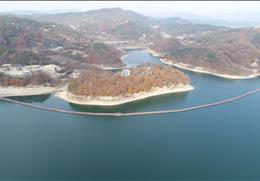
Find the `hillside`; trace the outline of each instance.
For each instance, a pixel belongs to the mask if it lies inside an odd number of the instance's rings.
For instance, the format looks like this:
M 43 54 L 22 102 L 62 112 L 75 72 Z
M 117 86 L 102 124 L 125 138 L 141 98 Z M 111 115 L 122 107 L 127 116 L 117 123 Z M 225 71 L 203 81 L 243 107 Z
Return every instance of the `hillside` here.
M 209 24 L 195 23 L 192 21 L 191 21 L 176 17 L 171 17 L 173 18 L 165 18 L 160 21 L 160 24 L 164 30 L 165 31 L 169 34 L 176 36 L 186 34 L 196 34 L 204 32 L 210 32 L 228 29 L 228 28 L 221 26 L 214 26 Z
M 155 66 L 151 67 L 146 65 L 139 67 L 130 70 L 130 76 L 122 76 L 120 72 L 116 73 L 94 70 L 87 71 L 87 72 L 76 79 L 69 85 L 69 91 L 75 95 L 88 96 L 123 96 L 130 95 L 141 92 L 148 92 L 152 89 L 157 87 L 161 88 L 165 86 L 170 86 L 186 85 L 190 83 L 189 78 L 181 72 L 171 67 L 165 66 Z
M 0 64 L 6 63 L 29 64 L 41 64 L 50 63 L 50 58 L 48 58 L 46 53 L 43 53 L 44 50 L 50 50 L 57 47 L 62 47 L 68 45 L 72 42 L 76 40 L 80 33 L 75 32 L 70 28 L 66 27 L 62 25 L 52 24 L 43 24 L 38 22 L 25 19 L 19 18 L 12 16 L 0 16 Z
M 95 50 L 96 44 L 95 39 L 89 37 L 83 32 L 78 31 L 64 25 L 49 23 L 41 23 L 36 21 L 10 16 L 0 16 L 0 64 L 19 64 L 23 65 L 46 64 L 52 63 L 62 65 L 78 65 L 78 68 L 83 68 L 89 64 L 94 64 L 101 65 L 99 64 L 110 65 L 121 65 L 120 54 L 116 49 L 108 45 L 100 46 L 98 48 L 99 52 Z
M 33 47 L 42 48 L 53 48 L 59 46 L 63 46 L 64 42 L 69 40 L 74 41 L 78 39 L 80 35 L 83 36 L 78 32 L 74 31 L 70 28 L 66 26 L 56 24 L 44 23 L 44 24 L 39 22 L 20 18 L 12 16 L 0 16 L 0 21 L 1 45 L 14 48 L 35 48 Z
M 130 40 L 150 42 L 151 41 L 156 41 L 161 35 L 164 32 L 173 36 L 177 36 L 185 34 L 199 34 L 205 32 L 222 30 L 227 28 L 223 27 L 204 24 L 194 23 L 188 20 L 176 17 L 167 18 L 159 19 L 149 17 L 141 15 L 133 11 L 127 11 L 120 8 L 104 8 L 106 9 L 93 10 L 85 12 L 78 12 L 55 14 L 42 14 L 26 15 L 22 16 L 22 17 L 38 21 L 40 22 L 57 23 L 69 26 L 75 30 L 80 30 L 86 32 L 90 35 L 99 36 L 105 37 L 105 35 L 112 35 L 111 39 L 117 38 L 121 40 Z
M 175 63 L 182 63 L 187 65 L 191 68 L 197 67 L 208 70 L 215 73 L 234 75 L 245 75 L 258 74 L 259 70 L 259 30 L 252 28 L 231 29 L 224 27 L 205 24 L 196 24 L 191 21 L 176 17 L 160 19 L 150 18 L 131 11 L 127 11 L 119 8 L 109 8 L 82 12 L 54 14 L 44 14 L 24 15 L 28 20 L 7 16 L 2 20 L 1 27 L 0 41 L 1 45 L 0 50 L 2 63 L 13 62 L 12 59 L 18 55 L 17 50 L 22 51 L 26 50 L 31 52 L 22 53 L 23 57 L 33 56 L 36 61 L 30 60 L 33 58 L 25 58 L 33 62 L 48 62 L 53 61 L 57 64 L 67 64 L 67 67 L 72 66 L 78 68 L 83 68 L 88 65 L 122 67 L 123 65 L 120 59 L 122 52 L 118 50 L 125 46 L 136 47 L 141 45 L 145 47 L 149 46 L 153 49 L 166 55 L 166 58 L 171 60 Z M 38 56 L 42 59 L 38 61 Z M 16 19 L 15 26 L 13 24 Z
M 149 36 L 156 32 L 149 27 L 156 21 L 154 19 L 139 14 L 132 11 L 127 11 L 120 8 L 104 8 L 106 9 L 93 10 L 85 12 L 64 13 L 58 14 L 40 14 L 23 16 L 23 17 L 31 19 L 42 22 L 46 22 L 57 23 L 69 26 L 76 30 L 82 30 L 94 34 L 100 34 L 104 32 L 108 33 L 112 33 L 114 36 L 118 36 L 120 38 L 136 39 L 144 33 Z M 131 32 L 129 36 L 129 31 Z
M 234 75 L 250 75 L 260 73 L 259 58 L 260 60 L 260 29 L 249 28 L 245 29 L 234 29 L 214 32 L 192 37 L 187 39 L 181 40 L 174 40 L 178 42 L 178 46 L 175 46 L 170 49 L 166 47 L 170 47 L 177 44 L 173 42 L 166 42 L 163 40 L 154 46 L 153 48 L 158 51 L 162 51 L 167 54 L 165 58 L 172 60 L 173 63 L 183 63 L 189 65 L 190 68 L 200 67 L 211 72 L 223 74 Z
M 91 23 L 96 24 L 110 22 L 109 24 L 112 22 L 125 22 L 126 20 L 134 22 L 139 24 L 143 23 L 148 24 L 148 23 L 153 21 L 153 19 L 139 14 L 133 11 L 130 11 L 124 10 L 120 8 L 103 8 L 105 9 L 92 10 L 84 12 L 71 12 L 67 13 L 51 14 L 40 14 L 28 15 L 24 15 L 24 17 L 30 18 L 38 21 L 45 22 L 54 22 L 62 24 L 73 25 L 79 25 L 83 27 L 85 27 L 79 24 L 86 24 Z

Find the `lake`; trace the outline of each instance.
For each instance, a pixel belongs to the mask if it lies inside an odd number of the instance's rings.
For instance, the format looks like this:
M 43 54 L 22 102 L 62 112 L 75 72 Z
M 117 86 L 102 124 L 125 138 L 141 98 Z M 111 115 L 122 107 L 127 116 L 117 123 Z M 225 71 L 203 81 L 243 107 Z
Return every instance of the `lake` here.
M 71 115 L 43 111 L 5 102 L 0 102 L 0 179 L 51 179 L 118 180 L 136 179 L 143 180 L 175 180 L 194 179 L 221 180 L 242 179 L 247 180 L 260 178 L 260 142 L 260 92 L 233 103 L 189 112 L 168 114 L 152 116 L 128 117 L 106 117 Z M 209 75 L 195 73 L 183 71 L 190 76 L 192 86 L 196 89 L 188 93 L 171 94 L 154 97 L 113 107 L 76 106 L 52 96 L 36 96 L 15 98 L 33 104 L 79 111 L 114 112 L 132 112 L 170 109 L 187 107 L 221 100 L 229 97 L 236 96 L 247 91 L 260 87 L 260 78 L 245 80 L 228 80 Z M 160 63 L 159 59 L 150 55 L 145 50 L 134 50 L 129 52 L 124 61 L 132 67 L 144 62 Z

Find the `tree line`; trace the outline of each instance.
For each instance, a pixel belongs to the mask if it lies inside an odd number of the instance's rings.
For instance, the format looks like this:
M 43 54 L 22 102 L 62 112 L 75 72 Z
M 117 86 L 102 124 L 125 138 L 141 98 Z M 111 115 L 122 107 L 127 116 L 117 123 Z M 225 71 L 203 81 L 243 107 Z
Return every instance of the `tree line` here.
M 131 95 L 135 93 L 143 92 L 147 92 L 156 87 L 172 86 L 176 86 L 180 84 L 188 84 L 190 81 L 188 77 L 183 73 L 173 68 L 168 66 L 163 66 L 161 65 L 153 66 L 144 65 L 133 69 L 132 68 L 129 76 L 122 76 L 120 71 L 116 73 L 105 71 L 101 71 L 96 69 L 92 69 L 82 74 L 78 78 L 73 80 L 70 84 L 68 88 L 70 92 L 77 95 L 88 96 L 120 96 Z

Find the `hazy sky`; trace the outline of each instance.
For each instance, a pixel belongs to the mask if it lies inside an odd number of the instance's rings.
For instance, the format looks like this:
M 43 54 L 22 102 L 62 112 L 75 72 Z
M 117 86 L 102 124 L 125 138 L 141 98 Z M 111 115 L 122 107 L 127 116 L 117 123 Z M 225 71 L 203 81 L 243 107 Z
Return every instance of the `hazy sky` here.
M 218 18 L 227 17 L 227 14 L 233 14 L 234 17 L 244 16 L 246 14 L 253 14 L 260 11 L 260 1 L 196 1 L 195 2 L 189 1 L 134 1 L 94 1 L 55 1 L 16 1 L 0 1 L 0 11 L 26 10 L 36 10 L 47 11 L 61 9 L 76 9 L 86 11 L 86 10 L 103 8 L 120 7 L 124 9 L 133 10 L 146 15 L 159 15 L 161 16 L 173 13 L 182 12 L 188 12 L 205 16 Z

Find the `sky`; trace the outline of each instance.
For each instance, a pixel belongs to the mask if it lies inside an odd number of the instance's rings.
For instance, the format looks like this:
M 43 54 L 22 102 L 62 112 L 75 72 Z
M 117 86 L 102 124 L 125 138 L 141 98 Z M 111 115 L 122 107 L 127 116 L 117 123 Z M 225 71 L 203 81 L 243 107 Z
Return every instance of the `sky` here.
M 218 18 L 222 19 L 227 18 L 234 18 L 239 19 L 244 18 L 248 16 L 252 18 L 259 17 L 258 11 L 260 10 L 260 1 L 194 1 L 141 1 L 0 1 L 0 11 L 2 12 L 18 10 L 35 10 L 39 11 L 64 10 L 68 10 L 75 9 L 79 10 L 84 11 L 95 9 L 105 8 L 120 7 L 127 10 L 132 10 L 148 16 L 169 16 L 176 13 L 181 12 L 188 12 L 193 14 L 200 15 L 213 18 Z

